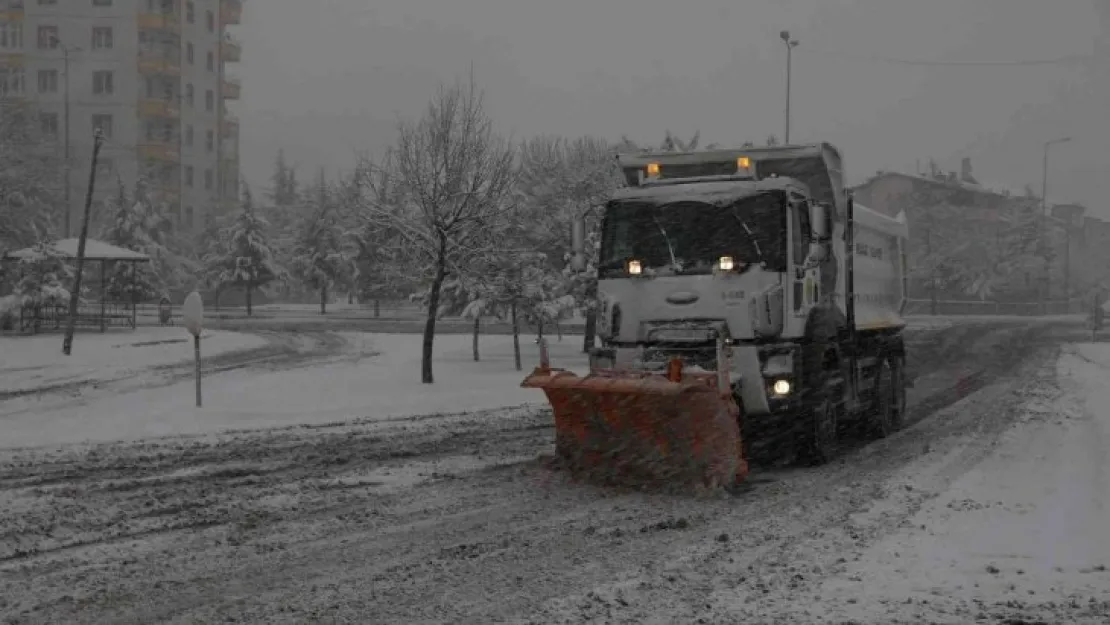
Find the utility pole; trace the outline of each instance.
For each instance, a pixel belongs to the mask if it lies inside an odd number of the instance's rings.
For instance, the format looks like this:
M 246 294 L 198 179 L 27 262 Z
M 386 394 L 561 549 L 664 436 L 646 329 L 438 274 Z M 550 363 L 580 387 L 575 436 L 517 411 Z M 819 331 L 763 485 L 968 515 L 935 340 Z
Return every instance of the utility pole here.
M 1048 237 L 1048 219 L 1047 192 L 1049 149 L 1053 145 L 1072 141 L 1070 136 L 1054 139 L 1043 143 L 1042 184 L 1041 207 L 1042 211 L 1041 220 L 1041 236 L 1044 247 L 1044 280 L 1041 297 L 1041 306 L 1042 314 L 1047 314 L 1047 304 L 1050 288 L 1050 262 L 1048 254 L 1048 248 L 1050 244 Z
M 104 138 L 102 130 L 98 128 L 95 132 L 93 150 L 90 168 L 88 187 L 85 199 L 82 224 L 78 245 L 75 273 L 69 305 L 69 312 L 63 344 L 63 353 L 67 356 L 71 355 L 80 295 L 92 200 L 95 188 L 96 171 L 99 154 L 102 147 Z
M 780 32 L 780 37 L 785 44 L 787 48 L 786 83 L 785 114 L 785 128 L 783 144 L 790 145 L 791 107 L 792 67 L 792 54 L 793 48 L 797 47 L 799 42 L 795 39 L 791 39 L 789 31 L 784 30 Z

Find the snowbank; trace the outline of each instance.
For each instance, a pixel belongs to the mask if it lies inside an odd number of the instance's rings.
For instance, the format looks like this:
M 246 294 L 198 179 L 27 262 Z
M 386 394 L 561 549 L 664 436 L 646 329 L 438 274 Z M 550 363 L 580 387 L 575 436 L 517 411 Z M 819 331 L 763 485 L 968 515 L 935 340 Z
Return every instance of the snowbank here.
M 1105 538 L 1110 522 L 1110 387 L 1106 383 L 1110 362 L 1110 344 L 1086 344 L 1069 348 L 1057 364 L 1059 389 L 1033 388 L 1026 390 L 1025 407 L 1016 427 L 1007 432 L 985 460 L 960 477 L 904 524 L 903 529 L 871 546 L 841 574 L 823 583 L 812 598 L 798 598 L 799 607 L 821 598 L 822 611 L 830 620 L 865 623 L 913 622 L 968 623 L 983 613 L 1007 613 L 1024 618 L 1012 622 L 1102 622 L 1110 603 L 1110 541 Z M 916 488 L 913 475 L 905 476 L 906 491 Z
M 132 332 L 80 333 L 75 336 L 71 357 L 62 353 L 62 334 L 52 334 L 23 337 L 0 337 L 0 393 L 54 387 L 88 381 L 112 380 L 141 375 L 147 368 L 187 362 L 193 359 L 193 338 L 181 327 L 140 328 Z M 257 336 L 235 332 L 219 331 L 205 331 L 202 335 L 202 352 L 210 356 L 260 347 L 266 344 L 265 340 Z
M 316 424 L 369 416 L 374 418 L 493 409 L 512 405 L 546 404 L 542 391 L 519 388 L 523 378 L 538 362 L 538 347 L 530 337 L 521 337 L 523 372 L 515 370 L 510 336 L 481 336 L 481 362 L 472 361 L 470 335 L 438 335 L 435 344 L 435 385 L 420 384 L 420 335 L 343 333 L 355 350 L 370 348 L 381 355 L 352 362 L 348 359 L 314 367 L 270 372 L 244 369 L 206 378 L 203 382 L 204 408 L 196 408 L 192 381 L 113 396 L 81 404 L 3 417 L 3 435 L 0 446 L 26 446 L 126 439 L 175 434 L 197 434 L 229 429 L 297 424 Z M 552 365 L 582 371 L 588 364 L 581 350 L 581 337 L 568 337 L 562 342 L 551 339 Z M 75 344 L 75 357 L 83 351 L 95 362 L 95 350 Z M 60 353 L 58 341 L 50 341 L 48 348 Z M 48 354 L 54 363 L 64 358 L 60 354 Z M 191 358 L 191 347 L 169 346 L 185 351 Z

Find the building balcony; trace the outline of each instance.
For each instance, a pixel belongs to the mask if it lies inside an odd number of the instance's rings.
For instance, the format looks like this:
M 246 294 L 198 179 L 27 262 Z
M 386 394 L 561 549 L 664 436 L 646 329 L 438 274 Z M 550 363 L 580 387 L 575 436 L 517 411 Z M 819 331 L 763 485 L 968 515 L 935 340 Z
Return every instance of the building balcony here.
M 162 13 L 140 12 L 137 19 L 138 29 L 165 31 L 180 35 L 181 31 L 181 22 L 177 15 L 172 13 Z
M 22 53 L 0 53 L 0 68 L 22 68 L 25 64 L 25 55 Z
M 172 163 L 176 164 L 180 162 L 180 147 L 178 143 L 172 140 L 166 141 L 152 141 L 148 140 L 138 146 L 139 155 L 143 158 L 148 160 Z
M 241 82 L 237 79 L 225 77 L 222 84 L 222 95 L 224 99 L 233 100 L 239 100 L 241 97 Z
M 139 115 L 143 117 L 152 117 L 176 119 L 180 117 L 180 109 L 173 100 L 168 100 L 160 98 L 143 98 L 139 100 L 138 107 Z
M 139 73 L 145 75 L 167 75 L 177 77 L 181 74 L 180 52 L 168 50 L 163 51 L 151 50 L 143 50 L 139 52 L 138 63 Z
M 227 139 L 237 138 L 239 135 L 239 130 L 240 124 L 238 118 L 226 114 L 222 121 L 221 130 L 222 138 Z
M 0 2 L 4 6 L 0 6 L 0 21 L 7 21 L 12 22 L 24 20 L 24 0 L 10 0 L 6 3 Z
M 225 25 L 237 25 L 241 24 L 242 10 L 242 0 L 221 0 L 220 5 L 220 9 L 221 23 Z
M 220 54 L 223 61 L 228 62 L 237 63 L 241 61 L 242 53 L 242 48 L 240 42 L 229 36 L 225 36 L 221 44 Z

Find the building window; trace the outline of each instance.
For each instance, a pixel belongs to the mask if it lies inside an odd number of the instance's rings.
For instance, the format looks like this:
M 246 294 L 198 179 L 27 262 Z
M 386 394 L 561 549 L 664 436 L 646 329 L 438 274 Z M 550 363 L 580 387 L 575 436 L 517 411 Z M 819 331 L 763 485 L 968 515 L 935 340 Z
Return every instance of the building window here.
M 206 109 L 209 113 L 214 111 L 214 92 L 211 90 L 207 90 L 205 102 L 206 102 Z
M 213 181 L 214 183 L 213 171 L 210 169 L 206 169 L 204 177 L 205 179 L 205 190 L 211 190 L 214 186 Z
M 186 104 L 190 107 L 194 106 L 195 99 L 194 95 L 194 86 L 190 83 L 186 85 L 186 94 L 185 96 Z
M 210 153 L 214 150 L 214 133 L 211 129 L 206 132 L 206 151 Z
M 92 47 L 94 50 L 103 49 L 109 49 L 113 48 L 113 32 L 111 27 L 94 27 L 92 30 Z
M 190 187 L 194 187 L 194 168 L 191 166 L 185 166 L 185 182 L 186 186 Z
M 211 33 L 215 31 L 215 17 L 213 11 L 210 10 L 206 12 L 206 22 L 207 30 Z
M 112 174 L 114 170 L 114 162 L 112 158 L 100 156 L 97 161 L 97 176 L 108 176 Z
M 186 59 L 189 64 L 193 64 L 195 59 L 195 51 L 193 42 L 188 42 L 186 46 Z
M 99 70 L 93 72 L 93 92 L 97 95 L 109 95 L 114 93 L 114 76 L 112 71 L 108 70 Z
M 194 142 L 194 128 L 191 124 L 186 126 L 185 137 L 185 145 L 191 147 Z
M 94 6 L 105 7 L 109 7 L 113 5 L 112 0 L 93 0 L 92 4 Z
M 55 69 L 49 69 L 47 70 L 39 70 L 37 74 L 37 80 L 38 92 L 43 94 L 50 93 L 54 93 L 58 92 L 59 72 Z
M 215 60 L 213 51 L 208 51 L 206 57 L 206 62 L 207 70 L 210 72 L 214 71 L 215 67 Z
M 192 207 L 185 207 L 185 226 L 188 228 L 192 228 L 194 219 L 194 212 Z
M 47 136 L 57 136 L 59 132 L 59 117 L 57 113 L 49 112 L 40 113 L 40 127 L 43 134 Z
M 59 31 L 57 26 L 39 26 L 37 32 L 37 43 L 39 49 L 57 49 L 59 46 Z
M 195 22 L 195 3 L 191 0 L 186 3 L 186 21 L 191 24 Z
M 10 49 L 19 50 L 23 48 L 23 31 L 21 23 L 13 22 L 0 22 L 0 49 Z
M 57 4 L 57 0 L 38 0 L 38 5 L 43 6 L 52 6 Z
M 113 118 L 111 114 L 94 114 L 92 117 L 92 122 L 93 128 L 102 132 L 105 138 L 111 138 L 113 135 Z
M 23 68 L 0 68 L 0 97 L 23 94 L 25 88 L 25 77 Z

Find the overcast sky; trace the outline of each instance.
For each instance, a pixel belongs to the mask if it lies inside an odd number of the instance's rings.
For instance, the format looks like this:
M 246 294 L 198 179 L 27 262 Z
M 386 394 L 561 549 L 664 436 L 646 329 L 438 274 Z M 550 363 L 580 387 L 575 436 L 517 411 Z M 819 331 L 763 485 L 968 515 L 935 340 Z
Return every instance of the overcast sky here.
M 396 118 L 419 115 L 438 82 L 465 75 L 472 61 L 498 129 L 519 138 L 539 133 L 588 134 L 658 143 L 666 129 L 729 145 L 783 134 L 786 52 L 778 32 L 788 28 L 801 43 L 795 51 L 792 142 L 831 141 L 843 150 L 850 179 L 856 182 L 882 168 L 909 171 L 933 158 L 945 169 L 958 169 L 961 156 L 971 156 L 975 175 L 993 185 L 1041 187 L 1042 142 L 1064 135 L 1075 136 L 1074 143 L 1053 148 L 1049 178 L 1049 198 L 1086 203 L 1092 213 L 1110 218 L 1110 209 L 1100 199 L 1110 196 L 1110 119 L 1110 1 L 1092 0 L 692 0 L 685 2 L 645 0 L 247 0 L 238 36 L 244 41 L 244 62 L 233 69 L 244 81 L 244 97 L 235 107 L 243 122 L 243 168 L 251 184 L 264 185 L 279 147 L 309 176 L 319 167 L 336 170 L 350 166 L 355 149 L 379 152 L 392 141 Z M 1014 61 L 1095 54 L 1097 61 L 1021 67 L 918 66 L 895 63 L 891 59 L 947 61 Z

